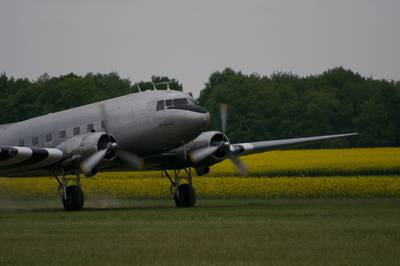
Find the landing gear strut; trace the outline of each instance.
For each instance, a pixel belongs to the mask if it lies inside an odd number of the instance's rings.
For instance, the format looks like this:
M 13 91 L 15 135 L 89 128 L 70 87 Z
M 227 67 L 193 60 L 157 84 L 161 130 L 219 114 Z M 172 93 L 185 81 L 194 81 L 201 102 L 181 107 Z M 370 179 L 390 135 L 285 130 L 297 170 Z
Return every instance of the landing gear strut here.
M 170 191 L 174 198 L 175 203 L 178 208 L 188 207 L 192 207 L 195 205 L 196 199 L 195 189 L 192 185 L 192 181 L 191 168 L 186 168 L 182 170 L 184 170 L 185 174 L 184 176 L 179 176 L 181 170 L 174 170 L 174 174 L 172 178 L 166 170 L 162 170 L 171 182 Z M 181 184 L 180 183 L 182 179 L 187 181 L 187 183 Z
M 79 174 L 74 178 L 67 178 L 64 174 L 61 180 L 56 176 L 55 177 L 55 178 L 59 184 L 58 190 L 58 194 L 59 194 L 63 204 L 65 210 L 68 211 L 77 211 L 82 209 L 84 202 L 84 194 L 81 188 Z M 71 181 L 76 183 L 68 186 L 68 182 L 70 182 Z

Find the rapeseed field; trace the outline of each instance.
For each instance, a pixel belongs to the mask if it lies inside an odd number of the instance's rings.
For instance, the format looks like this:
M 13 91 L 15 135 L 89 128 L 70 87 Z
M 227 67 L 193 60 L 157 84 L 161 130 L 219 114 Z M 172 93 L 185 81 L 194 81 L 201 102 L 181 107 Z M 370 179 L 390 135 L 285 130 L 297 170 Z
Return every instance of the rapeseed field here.
M 400 197 L 400 148 L 377 148 L 373 149 L 304 150 L 286 151 L 276 151 L 242 157 L 249 170 L 251 176 L 239 176 L 229 161 L 213 166 L 209 175 L 194 178 L 194 185 L 199 198 L 298 198 L 373 197 Z M 82 185 L 87 197 L 100 198 L 143 199 L 157 199 L 170 198 L 169 189 L 170 184 L 167 178 L 161 176 L 160 172 L 119 172 L 117 173 L 102 173 L 90 178 L 82 178 Z M 0 178 L 0 198 L 40 198 L 55 197 L 58 185 L 55 180 L 47 178 Z
M 242 157 L 243 162 L 248 166 L 252 176 L 326 176 L 330 175 L 335 176 L 343 175 L 347 176 L 356 175 L 400 175 L 400 148 L 359 148 L 357 149 L 333 149 L 311 150 L 299 150 L 277 151 L 268 152 L 261 154 L 256 154 Z M 228 160 L 213 166 L 211 175 L 216 176 L 228 176 L 233 174 L 237 175 L 235 170 Z
M 331 198 L 340 197 L 400 197 L 400 178 L 395 176 L 362 176 L 358 177 L 282 177 L 268 178 L 246 177 L 198 177 L 194 182 L 198 198 L 246 198 L 250 199 L 275 198 L 322 198 L 327 197 Z M 83 179 L 82 185 L 87 197 L 130 199 L 163 199 L 170 198 L 169 189 L 169 181 L 165 178 L 119 179 Z M 52 180 L 42 178 L 38 179 L 13 180 L 9 179 L 0 181 L 1 197 L 24 198 L 46 198 L 56 195 L 57 184 Z

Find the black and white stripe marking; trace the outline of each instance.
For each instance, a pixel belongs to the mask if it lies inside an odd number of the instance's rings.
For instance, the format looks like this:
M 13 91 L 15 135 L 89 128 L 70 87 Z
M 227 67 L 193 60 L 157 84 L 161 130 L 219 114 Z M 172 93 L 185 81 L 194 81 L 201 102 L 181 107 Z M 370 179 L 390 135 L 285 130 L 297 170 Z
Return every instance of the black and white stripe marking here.
M 24 170 L 35 169 L 48 166 L 53 164 L 62 160 L 63 156 L 63 152 L 61 150 L 49 148 L 39 148 L 19 147 L 0 147 L 0 168 L 19 168 L 20 170 Z

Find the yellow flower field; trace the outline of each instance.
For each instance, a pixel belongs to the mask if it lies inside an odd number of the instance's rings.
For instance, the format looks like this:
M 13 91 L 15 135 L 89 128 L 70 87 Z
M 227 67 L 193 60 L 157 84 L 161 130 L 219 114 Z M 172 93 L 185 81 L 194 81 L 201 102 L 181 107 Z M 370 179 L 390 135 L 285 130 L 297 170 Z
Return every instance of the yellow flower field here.
M 250 171 L 250 175 L 259 177 L 266 176 L 272 177 L 277 176 L 339 176 L 343 175 L 347 176 L 356 175 L 400 175 L 400 148 L 360 148 L 356 149 L 336 149 L 314 150 L 297 150 L 275 151 L 240 157 Z M 161 176 L 160 172 L 148 171 L 150 172 L 130 172 L 108 173 L 100 173 L 95 177 L 124 179 L 154 177 L 158 178 Z M 240 175 L 228 160 L 211 167 L 211 172 L 206 176 L 238 176 Z
M 314 150 L 299 150 L 275 151 L 246 156 L 242 158 L 243 162 L 247 165 L 251 175 L 260 176 L 296 176 L 347 175 L 381 175 L 400 174 L 400 148 L 361 148 L 357 149 L 336 149 Z M 236 171 L 228 160 L 214 166 L 213 165 L 211 174 L 214 176 L 232 175 Z
M 388 176 L 374 176 L 372 177 L 279 177 L 274 178 L 234 177 L 201 177 L 196 179 L 194 184 L 199 198 L 311 198 L 334 197 L 400 197 L 400 178 Z M 170 198 L 169 189 L 169 180 L 160 178 L 144 178 L 142 179 L 89 179 L 83 180 L 82 185 L 87 197 L 110 198 L 155 199 Z M 34 198 L 51 197 L 56 195 L 57 184 L 52 180 L 42 178 L 36 179 L 13 180 L 11 179 L 1 180 L 1 197 L 24 198 Z
M 250 170 L 250 177 L 237 176 L 236 170 L 231 166 L 229 161 L 213 166 L 209 175 L 194 178 L 194 184 L 199 198 L 289 198 L 334 197 L 400 197 L 400 148 L 379 148 L 375 149 L 308 150 L 276 151 L 243 157 L 244 162 Z M 169 189 L 170 184 L 167 178 L 161 176 L 160 172 L 120 172 L 118 173 L 102 173 L 90 178 L 82 178 L 82 185 L 87 197 L 147 199 L 170 198 Z M 0 178 L 0 198 L 35 198 L 52 197 L 56 194 L 57 182 L 49 178 Z

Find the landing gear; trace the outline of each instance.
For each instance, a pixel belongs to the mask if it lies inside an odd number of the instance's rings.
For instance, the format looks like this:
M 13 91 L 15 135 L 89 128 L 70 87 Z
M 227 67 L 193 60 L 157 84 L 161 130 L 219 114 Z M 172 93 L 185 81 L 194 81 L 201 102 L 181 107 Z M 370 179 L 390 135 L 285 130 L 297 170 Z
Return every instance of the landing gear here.
M 195 194 L 195 190 L 191 184 L 180 184 L 174 195 L 174 199 L 175 201 L 176 207 L 180 208 L 185 207 L 193 207 L 195 204 L 196 198 Z
M 60 196 L 65 210 L 68 211 L 77 211 L 82 209 L 83 208 L 84 200 L 84 194 L 81 188 L 79 175 L 78 174 L 76 178 L 66 178 L 65 176 L 60 180 L 57 176 L 55 177 L 59 184 L 58 193 Z M 73 181 L 75 184 L 67 186 L 69 181 Z
M 191 168 L 185 168 L 184 171 L 186 175 L 182 177 L 179 175 L 182 170 L 174 170 L 174 174 L 173 179 L 165 169 L 164 171 L 165 174 L 171 182 L 170 191 L 174 198 L 175 203 L 177 208 L 192 207 L 195 205 L 196 199 L 196 195 L 194 187 L 192 185 L 192 181 Z M 182 179 L 187 181 L 187 183 L 181 184 L 180 183 Z

